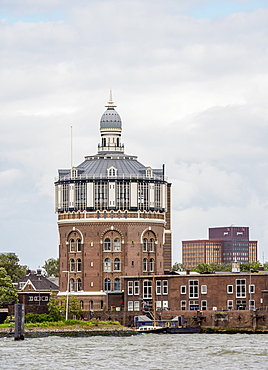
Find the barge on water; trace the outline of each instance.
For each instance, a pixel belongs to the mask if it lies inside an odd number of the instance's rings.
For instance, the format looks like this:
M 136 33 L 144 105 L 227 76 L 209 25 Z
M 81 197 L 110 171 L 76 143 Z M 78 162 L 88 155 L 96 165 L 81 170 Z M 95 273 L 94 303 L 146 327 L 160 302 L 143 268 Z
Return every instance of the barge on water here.
M 200 333 L 201 331 L 200 326 L 189 326 L 185 323 L 183 315 L 177 316 L 170 320 L 155 320 L 151 319 L 145 315 L 141 315 L 134 317 L 135 330 L 140 333 L 154 333 L 177 334 L 181 334 Z

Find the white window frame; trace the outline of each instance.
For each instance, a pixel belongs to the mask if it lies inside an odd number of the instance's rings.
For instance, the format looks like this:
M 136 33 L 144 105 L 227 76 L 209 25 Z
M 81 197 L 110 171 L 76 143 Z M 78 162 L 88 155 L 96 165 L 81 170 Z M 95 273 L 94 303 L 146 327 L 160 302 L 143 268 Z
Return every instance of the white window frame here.
M 233 300 L 227 300 L 227 309 L 233 309 L 234 305 L 233 304 Z
M 164 309 L 168 309 L 169 306 L 168 301 L 162 301 L 163 310 Z
M 180 305 L 180 309 L 182 310 L 186 310 L 187 306 L 187 304 L 186 300 L 181 300 Z
M 163 280 L 162 283 L 162 289 L 163 295 L 168 295 L 168 280 Z
M 128 301 L 128 311 L 133 311 L 133 301 Z
M 255 292 L 255 284 L 249 284 L 248 288 L 249 286 L 249 294 L 254 294 Z
M 207 309 L 207 300 L 201 300 L 201 311 L 206 311 Z
M 197 280 L 189 280 L 189 298 L 194 299 L 200 298 L 199 297 L 199 281 Z
M 156 301 L 156 310 L 161 310 L 162 308 L 162 301 Z
M 143 281 L 143 299 L 152 299 L 152 281 L 150 280 L 147 280 Z
M 134 281 L 134 295 L 139 295 L 139 281 Z
M 128 281 L 128 295 L 133 295 L 133 281 Z
M 233 285 L 227 285 L 227 294 L 233 294 Z
M 246 298 L 246 279 L 236 279 L 236 298 Z M 241 282 L 242 282 L 243 280 L 243 283 L 238 283 Z
M 157 280 L 156 283 L 156 295 L 161 295 L 161 289 L 162 291 L 161 286 L 162 288 L 161 280 Z
M 201 294 L 207 294 L 207 285 L 201 285 Z
M 181 285 L 180 288 L 180 294 L 186 294 L 186 285 Z
M 134 301 L 134 311 L 139 311 L 140 309 L 140 302 L 138 301 Z
M 248 304 L 249 310 L 254 310 L 255 308 L 255 300 L 252 300 L 252 299 L 248 301 Z

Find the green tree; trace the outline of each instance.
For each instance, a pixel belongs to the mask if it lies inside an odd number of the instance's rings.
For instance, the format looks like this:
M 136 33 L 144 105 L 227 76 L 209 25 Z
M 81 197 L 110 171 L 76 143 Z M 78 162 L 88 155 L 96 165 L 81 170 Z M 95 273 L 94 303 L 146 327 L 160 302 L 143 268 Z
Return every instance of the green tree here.
M 12 302 L 17 303 L 18 301 L 18 296 L 17 292 L 12 283 L 11 277 L 7 274 L 6 270 L 2 267 L 0 267 L 0 306 L 5 302 Z
M 212 270 L 212 269 L 209 264 L 205 263 L 199 263 L 196 267 L 192 268 L 192 271 L 195 271 L 200 273 L 201 274 L 206 274 L 211 272 Z
M 258 272 L 259 270 L 260 265 L 261 267 L 261 263 L 257 261 L 256 262 L 250 263 L 241 263 L 240 266 L 240 271 L 243 272 Z
M 51 293 L 50 298 L 48 304 L 49 315 L 50 315 L 53 321 L 58 321 L 62 320 L 61 309 L 60 305 L 55 293 Z
M 184 271 L 184 267 L 183 267 L 182 263 L 175 262 L 172 268 L 172 271 Z
M 81 308 L 80 303 L 75 296 L 74 296 L 70 294 L 68 298 L 68 319 L 72 313 L 78 319 L 82 318 L 83 314 L 83 310 Z M 62 312 L 66 313 L 66 299 L 65 297 L 63 301 L 63 305 L 61 308 Z
M 47 277 L 54 275 L 56 277 L 60 276 L 59 275 L 59 258 L 55 259 L 53 258 L 49 258 L 49 259 L 45 261 L 45 263 L 42 267 L 45 271 L 44 276 Z
M 0 268 L 5 268 L 6 272 L 10 277 L 13 283 L 18 282 L 19 279 L 26 275 L 27 266 L 25 265 L 20 265 L 19 262 L 19 258 L 18 256 L 11 253 L 7 253 L 5 254 L 0 254 Z

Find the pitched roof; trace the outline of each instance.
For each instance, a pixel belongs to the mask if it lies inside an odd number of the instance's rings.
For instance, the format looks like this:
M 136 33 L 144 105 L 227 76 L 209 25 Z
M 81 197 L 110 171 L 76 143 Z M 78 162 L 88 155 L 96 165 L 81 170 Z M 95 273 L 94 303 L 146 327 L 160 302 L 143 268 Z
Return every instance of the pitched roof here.
M 31 284 L 33 288 L 37 291 L 51 291 L 49 290 L 58 291 L 59 287 L 48 279 L 43 276 L 40 274 L 33 273 L 29 273 L 24 277 L 19 280 L 17 284 L 17 289 L 23 291 L 25 287 L 26 289 L 27 282 Z M 25 286 L 20 289 L 20 283 L 25 283 Z

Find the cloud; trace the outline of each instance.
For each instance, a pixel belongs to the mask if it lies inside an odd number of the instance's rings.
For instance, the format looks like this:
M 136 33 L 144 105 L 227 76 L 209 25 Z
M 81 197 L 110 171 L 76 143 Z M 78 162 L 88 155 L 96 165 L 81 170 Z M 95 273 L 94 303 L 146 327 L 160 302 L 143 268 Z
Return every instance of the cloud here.
M 182 239 L 202 238 L 209 226 L 244 223 L 249 226 L 255 238 L 260 240 L 260 252 L 264 251 L 267 241 L 267 144 L 268 113 L 266 92 L 268 87 L 267 60 L 267 29 L 268 9 L 263 2 L 247 1 L 232 1 L 230 7 L 224 2 L 225 9 L 216 19 L 212 14 L 210 1 L 112 1 L 39 1 L 37 6 L 34 0 L 1 1 L 0 9 L 3 16 L 0 22 L 1 126 L 0 142 L 2 189 L 1 213 L 8 215 L 1 225 L 2 230 L 12 231 L 15 222 L 20 234 L 20 243 L 9 240 L 9 248 L 20 255 L 24 263 L 34 268 L 50 257 L 57 255 L 57 227 L 54 212 L 54 180 L 58 168 L 70 167 L 70 126 L 73 126 L 74 164 L 80 164 L 85 156 L 96 153 L 99 140 L 99 121 L 111 87 L 123 122 L 123 140 L 127 153 L 138 155 L 142 163 L 158 168 L 165 162 L 167 175 L 172 183 L 174 244 L 177 251 Z M 35 244 L 29 230 L 34 230 Z

